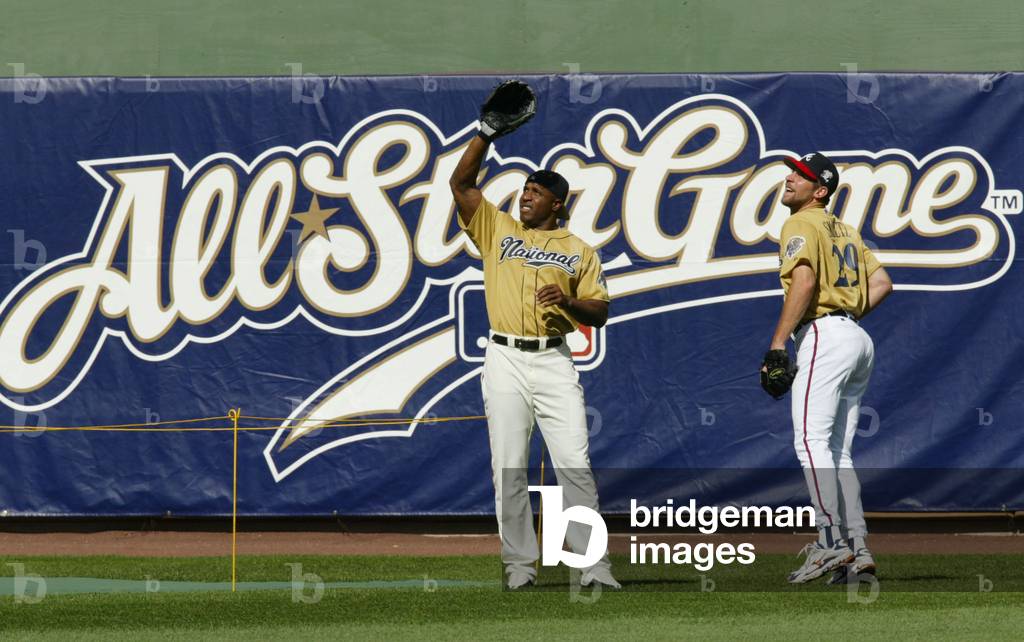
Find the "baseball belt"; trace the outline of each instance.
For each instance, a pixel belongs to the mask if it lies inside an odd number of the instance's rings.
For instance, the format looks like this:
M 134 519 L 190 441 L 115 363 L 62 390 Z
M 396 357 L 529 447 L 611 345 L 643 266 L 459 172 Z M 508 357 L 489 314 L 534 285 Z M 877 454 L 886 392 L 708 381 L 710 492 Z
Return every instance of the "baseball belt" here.
M 836 310 L 817 317 L 800 322 L 793 331 L 794 336 L 802 329 L 817 320 L 827 317 L 845 317 L 857 323 L 857 318 L 848 311 L 840 309 L 841 310 Z
M 560 346 L 564 340 L 562 336 L 546 337 L 542 337 L 534 339 L 527 339 L 515 337 L 509 337 L 498 334 L 494 334 L 491 339 L 498 344 L 518 349 L 522 351 L 535 351 L 547 348 L 552 348 Z

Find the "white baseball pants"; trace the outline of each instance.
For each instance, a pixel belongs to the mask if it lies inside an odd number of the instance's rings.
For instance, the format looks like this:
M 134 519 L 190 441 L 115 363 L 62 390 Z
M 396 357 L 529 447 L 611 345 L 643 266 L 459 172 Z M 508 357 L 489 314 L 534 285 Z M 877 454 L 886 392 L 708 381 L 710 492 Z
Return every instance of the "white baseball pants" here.
M 597 490 L 590 466 L 586 414 L 583 391 L 567 345 L 535 351 L 524 351 L 492 342 L 488 343 L 481 382 L 485 411 L 488 421 L 496 510 L 502 547 L 502 560 L 508 573 L 515 571 L 535 576 L 534 562 L 540 557 L 528 489 L 527 475 L 530 437 L 536 419 L 555 468 L 558 482 L 563 489 L 563 507 L 579 505 L 598 511 Z M 573 553 L 585 554 L 589 540 L 589 528 L 570 524 L 566 537 Z M 606 554 L 596 566 L 611 567 Z
M 874 362 L 874 347 L 870 336 L 854 321 L 844 317 L 822 317 L 801 328 L 795 337 L 798 370 L 792 389 L 792 411 L 795 450 L 804 472 L 819 529 L 828 529 L 832 537 L 863 538 L 867 532 L 861 500 L 860 485 L 852 462 L 851 449 L 860 413 L 860 401 L 866 390 Z

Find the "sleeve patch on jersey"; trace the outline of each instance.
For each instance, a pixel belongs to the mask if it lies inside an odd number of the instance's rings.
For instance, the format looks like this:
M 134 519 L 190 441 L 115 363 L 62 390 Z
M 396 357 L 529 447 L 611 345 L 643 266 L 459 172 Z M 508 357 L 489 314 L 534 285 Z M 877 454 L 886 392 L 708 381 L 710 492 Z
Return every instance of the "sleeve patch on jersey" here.
M 801 236 L 793 236 L 788 242 L 785 251 L 785 255 L 787 259 L 791 259 L 796 256 L 805 245 L 807 240 Z

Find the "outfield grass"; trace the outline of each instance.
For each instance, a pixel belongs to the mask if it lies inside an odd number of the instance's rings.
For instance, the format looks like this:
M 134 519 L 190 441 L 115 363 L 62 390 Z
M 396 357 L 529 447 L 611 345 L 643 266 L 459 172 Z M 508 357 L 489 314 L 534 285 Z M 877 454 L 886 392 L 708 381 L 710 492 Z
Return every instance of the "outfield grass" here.
M 0 637 L 65 640 L 127 638 L 233 639 L 307 636 L 370 639 L 519 639 L 526 637 L 569 639 L 742 639 L 1018 639 L 1024 627 L 1024 592 L 1003 592 L 997 580 L 991 592 L 913 592 L 888 589 L 925 573 L 921 587 L 941 576 L 967 575 L 979 568 L 1008 563 L 1004 556 L 943 556 L 944 567 L 927 569 L 930 556 L 885 557 L 880 591 L 871 603 L 853 600 L 845 587 L 789 587 L 775 574 L 778 592 L 704 592 L 688 581 L 673 583 L 652 577 L 629 584 L 625 592 L 572 593 L 561 575 L 545 569 L 541 591 L 514 593 L 499 590 L 500 565 L 493 557 L 438 558 L 281 556 L 239 558 L 239 578 L 246 581 L 290 581 L 295 563 L 326 581 L 413 580 L 413 588 L 327 588 L 314 604 L 297 600 L 290 589 L 183 593 L 176 592 L 48 595 L 37 604 L 16 603 L 12 596 L 0 597 Z M 86 558 L 23 558 L 24 571 L 44 578 L 81 577 L 207 582 L 223 581 L 231 567 L 222 559 Z M 793 565 L 789 556 L 759 556 L 757 563 L 745 571 L 770 574 Z M 432 580 L 457 580 L 478 583 L 464 587 L 434 586 Z M 0 575 L 11 576 L 10 559 L 0 560 Z M 302 599 L 312 599 L 313 589 L 307 586 Z M 624 560 L 615 560 L 626 571 Z
M 312 573 L 325 582 L 368 582 L 372 581 L 443 580 L 500 583 L 502 568 L 497 556 L 335 556 L 283 555 L 279 556 L 239 556 L 237 568 L 238 582 L 290 582 L 294 573 Z M 887 592 L 977 592 L 989 585 L 997 592 L 1024 592 L 1024 560 L 1020 555 L 1000 554 L 930 555 L 878 555 L 882 585 Z M 797 556 L 761 554 L 753 565 L 718 565 L 703 573 L 692 566 L 632 566 L 625 556 L 612 555 L 616 577 L 627 584 L 628 592 L 697 592 L 713 583 L 715 592 L 788 592 L 833 591 L 822 583 L 791 586 L 783 580 L 803 560 Z M 81 557 L 46 557 L 0 558 L 0 578 L 13 576 L 12 562 L 23 564 L 24 572 L 45 577 L 109 578 L 141 581 L 150 578 L 163 582 L 226 582 L 232 577 L 229 557 L 168 558 L 104 556 Z M 541 568 L 538 590 L 564 591 L 571 583 L 567 568 Z

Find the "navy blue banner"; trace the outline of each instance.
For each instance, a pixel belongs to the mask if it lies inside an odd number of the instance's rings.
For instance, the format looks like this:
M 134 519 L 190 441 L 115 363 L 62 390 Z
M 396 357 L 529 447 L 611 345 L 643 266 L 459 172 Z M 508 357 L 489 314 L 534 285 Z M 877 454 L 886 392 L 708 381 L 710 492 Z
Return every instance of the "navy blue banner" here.
M 13 515 L 227 514 L 231 509 L 232 433 L 205 431 L 156 432 L 168 427 L 229 428 L 228 408 L 243 410 L 239 443 L 239 509 L 242 514 L 482 514 L 494 511 L 486 427 L 483 415 L 479 378 L 487 326 L 477 251 L 455 224 L 448 179 L 474 128 L 480 104 L 498 77 L 289 78 L 159 79 L 0 79 L 0 191 L 5 195 L 0 245 L 0 423 L 12 427 L 0 436 L 0 508 Z M 786 154 L 825 151 L 842 173 L 833 210 L 862 233 L 897 284 L 893 297 L 863 322 L 876 344 L 876 365 L 853 451 L 857 465 L 874 470 L 864 489 L 866 510 L 952 510 L 1024 508 L 1024 487 L 1013 474 L 992 475 L 978 492 L 923 475 L 892 493 L 905 469 L 1024 469 L 1021 319 L 1024 285 L 1015 251 L 1024 178 L 1024 76 L 952 74 L 775 74 L 767 75 L 583 75 L 527 77 L 540 99 L 537 119 L 495 144 L 480 181 L 485 196 L 515 216 L 524 176 L 540 166 L 562 172 L 572 187 L 570 229 L 600 251 L 613 302 L 607 327 L 570 336 L 588 401 L 593 465 L 602 469 L 746 469 L 715 489 L 724 502 L 791 501 L 791 488 L 749 470 L 796 467 L 788 405 L 763 395 L 756 372 L 781 306 L 776 239 L 789 212 L 780 202 Z M 650 484 L 625 473 L 599 481 L 603 508 L 619 513 Z M 142 432 L 63 431 L 59 427 L 144 424 Z M 218 417 L 193 424 L 165 422 Z

